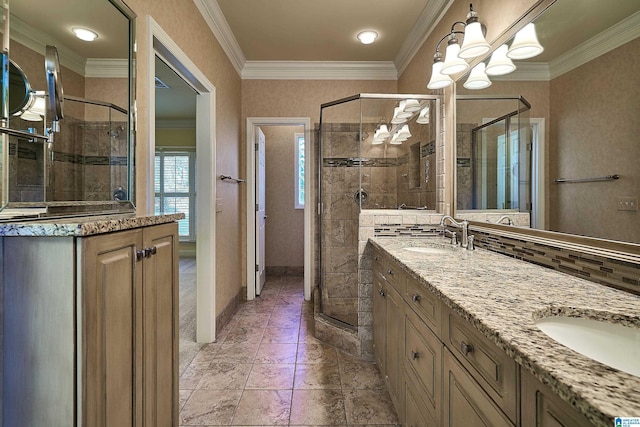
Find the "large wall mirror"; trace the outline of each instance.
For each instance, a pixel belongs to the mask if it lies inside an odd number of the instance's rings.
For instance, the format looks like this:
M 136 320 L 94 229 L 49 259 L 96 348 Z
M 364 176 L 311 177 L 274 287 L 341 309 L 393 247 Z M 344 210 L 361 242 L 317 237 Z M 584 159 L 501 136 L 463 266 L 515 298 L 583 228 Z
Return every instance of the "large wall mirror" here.
M 6 148 L 3 152 L 3 216 L 10 218 L 15 207 L 23 214 L 26 207 L 38 207 L 56 214 L 77 213 L 79 206 L 100 205 L 99 209 L 131 210 L 133 206 L 133 144 L 132 108 L 134 97 L 134 13 L 119 0 L 9 0 L 9 57 L 15 72 L 10 75 L 9 102 L 24 94 L 12 86 L 29 91 L 33 99 L 18 111 L 12 110 L 8 116 L 8 128 L 47 136 L 52 126 L 51 119 L 57 119 L 59 130 L 50 141 L 12 135 L 7 137 Z M 51 86 L 52 70 L 59 62 L 57 86 Z M 61 105 L 49 104 L 53 90 L 61 97 Z
M 457 150 L 457 209 L 503 209 L 506 213 L 532 210 L 532 227 L 568 234 L 640 244 L 640 216 L 638 212 L 640 193 L 640 119 L 640 37 L 640 3 L 636 0 L 619 0 L 613 3 L 594 0 L 557 0 L 534 20 L 538 38 L 544 49 L 542 54 L 524 61 L 514 61 L 517 71 L 501 77 L 491 77 L 492 85 L 484 90 L 468 90 L 463 87 L 466 75 L 457 80 L 458 146 L 463 132 L 476 133 L 477 142 L 469 135 L 469 151 Z M 499 205 L 473 204 L 474 192 L 488 193 L 482 182 L 472 182 L 474 164 L 480 169 L 493 160 L 481 157 L 483 140 L 486 153 L 506 156 L 487 172 L 496 176 L 484 182 L 496 188 L 495 180 L 502 182 L 503 193 Z M 492 128 L 484 124 L 501 117 L 507 118 Z M 513 131 L 512 146 L 504 142 Z M 486 150 L 486 139 L 493 141 L 490 150 Z M 514 206 L 508 204 L 514 200 L 522 202 Z

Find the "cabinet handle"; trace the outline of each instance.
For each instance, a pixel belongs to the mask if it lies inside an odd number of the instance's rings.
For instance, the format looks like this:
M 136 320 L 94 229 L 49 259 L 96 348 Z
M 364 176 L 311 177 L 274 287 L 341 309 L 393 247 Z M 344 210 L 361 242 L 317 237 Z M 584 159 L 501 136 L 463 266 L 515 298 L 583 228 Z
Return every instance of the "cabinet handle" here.
M 420 358 L 420 354 L 419 352 L 411 351 L 411 358 L 414 360 L 416 360 Z
M 462 352 L 464 356 L 468 356 L 469 354 L 473 353 L 474 349 L 474 347 L 472 344 L 468 344 L 463 341 L 461 343 L 461 352 Z
M 413 294 L 411 299 L 412 299 L 413 302 L 419 302 L 421 299 L 421 295 L 417 294 Z
M 392 270 L 390 269 L 388 269 L 387 272 L 389 275 L 393 275 L 394 274 Z
M 153 247 L 143 249 L 145 258 L 149 258 L 157 253 L 157 249 L 154 245 Z
M 145 256 L 145 250 L 137 250 L 136 253 L 136 261 L 141 261 Z

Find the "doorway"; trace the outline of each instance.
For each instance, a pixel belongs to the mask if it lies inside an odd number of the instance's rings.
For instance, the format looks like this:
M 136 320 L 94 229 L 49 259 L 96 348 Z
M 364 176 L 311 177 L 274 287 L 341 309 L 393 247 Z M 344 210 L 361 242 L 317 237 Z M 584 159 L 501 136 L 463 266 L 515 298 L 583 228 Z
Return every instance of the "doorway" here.
M 215 146 L 215 88 L 207 78 L 151 17 L 147 16 L 147 34 L 146 59 L 149 71 L 147 82 L 147 104 L 150 118 L 156 118 L 156 79 L 156 57 L 180 77 L 195 93 L 195 149 L 196 153 L 194 175 L 196 199 L 194 204 L 195 216 L 189 215 L 198 238 L 195 241 L 195 254 L 198 261 L 195 268 L 196 286 L 196 343 L 209 343 L 215 341 L 216 324 L 215 307 L 216 281 L 215 222 L 215 210 L 210 207 L 215 205 L 216 191 L 215 184 L 216 169 Z M 156 128 L 154 120 L 149 120 L 146 129 L 149 142 L 146 155 L 147 164 L 139 166 L 147 171 L 149 177 L 155 177 L 156 160 Z M 144 191 L 146 195 L 143 202 L 147 205 L 138 208 L 149 213 L 155 211 L 155 179 L 146 179 Z
M 298 133 L 302 133 L 302 146 L 305 153 L 310 153 L 311 147 L 310 118 L 257 118 L 249 117 L 247 121 L 247 140 L 246 177 L 248 182 L 259 184 L 258 167 L 260 157 L 256 148 L 257 139 L 259 134 L 259 129 L 269 129 L 273 127 L 299 127 Z M 259 287 L 260 279 L 258 262 L 260 241 L 258 239 L 260 228 L 256 226 L 259 215 L 257 210 L 259 197 L 259 186 L 247 185 L 247 217 L 246 221 L 247 269 L 247 300 L 253 300 L 259 293 Z M 303 213 L 304 243 L 303 241 L 304 296 L 305 300 L 311 300 L 311 225 L 313 210 L 311 206 L 310 187 L 311 179 L 305 179 L 302 184 L 304 205 L 301 209 Z M 303 168 L 306 172 L 311 170 L 311 162 L 310 155 L 305 155 L 303 159 Z M 290 170 L 294 170 L 295 163 L 290 161 Z M 291 143 L 293 148 L 294 139 L 292 138 Z M 268 138 L 266 144 L 269 145 Z M 265 216 L 269 216 L 267 211 Z

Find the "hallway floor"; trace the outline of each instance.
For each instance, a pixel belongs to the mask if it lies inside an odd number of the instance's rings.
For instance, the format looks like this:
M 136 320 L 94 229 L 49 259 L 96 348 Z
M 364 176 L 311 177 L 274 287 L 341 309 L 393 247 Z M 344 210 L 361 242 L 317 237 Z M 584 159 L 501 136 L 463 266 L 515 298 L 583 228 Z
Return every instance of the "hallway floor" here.
M 203 346 L 195 355 L 180 377 L 180 426 L 269 426 L 273 425 L 296 426 L 396 426 L 397 419 L 383 380 L 375 364 L 364 362 L 319 341 L 313 337 L 313 306 L 303 300 L 303 285 L 301 277 L 277 277 L 268 279 L 261 296 L 254 301 L 243 303 L 219 336 L 217 342 Z

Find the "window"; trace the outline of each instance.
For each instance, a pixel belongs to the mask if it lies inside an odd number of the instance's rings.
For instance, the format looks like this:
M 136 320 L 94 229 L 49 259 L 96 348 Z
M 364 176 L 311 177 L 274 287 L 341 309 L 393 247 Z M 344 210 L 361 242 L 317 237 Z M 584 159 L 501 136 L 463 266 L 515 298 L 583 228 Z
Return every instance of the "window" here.
M 195 152 L 163 149 L 157 149 L 155 159 L 155 213 L 185 213 L 185 218 L 178 223 L 179 236 L 181 241 L 195 241 Z
M 305 145 L 304 134 L 300 133 L 296 133 L 294 138 L 295 146 L 295 155 L 294 160 L 295 171 L 294 175 L 295 179 L 295 209 L 304 209 L 305 199 Z

